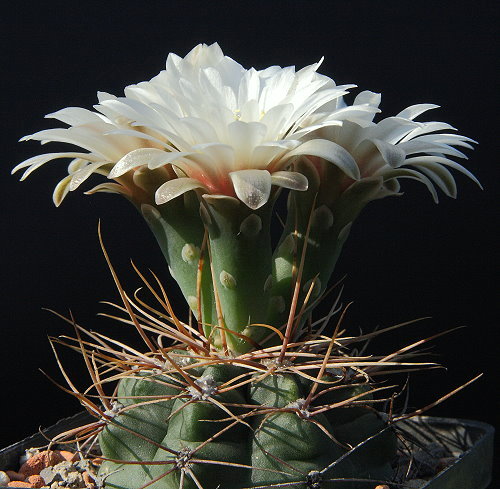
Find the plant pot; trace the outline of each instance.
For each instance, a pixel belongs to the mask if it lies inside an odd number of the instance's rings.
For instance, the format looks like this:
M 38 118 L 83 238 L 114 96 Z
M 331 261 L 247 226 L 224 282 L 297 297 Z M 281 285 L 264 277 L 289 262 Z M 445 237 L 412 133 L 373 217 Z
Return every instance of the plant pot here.
M 486 489 L 491 481 L 493 450 L 494 428 L 486 423 L 475 421 L 450 418 L 430 417 L 417 417 L 398 423 L 399 430 L 413 447 L 425 446 L 431 443 L 441 445 L 448 451 L 462 454 L 450 465 L 429 480 L 417 485 L 418 489 Z M 17 467 L 19 458 L 27 448 L 47 445 L 47 438 L 38 433 L 0 450 L 0 470 L 5 470 Z M 63 419 L 51 427 L 43 430 L 44 435 L 50 438 L 65 431 L 85 424 L 93 420 L 87 412 L 82 412 L 68 418 Z M 10 489 L 1 485 L 0 489 Z
M 447 451 L 461 453 L 457 459 L 450 465 L 424 484 L 416 487 L 420 489 L 485 489 L 490 485 L 492 474 L 494 430 L 493 426 L 483 422 L 450 418 L 422 416 L 398 423 L 399 428 L 408 438 L 414 438 L 417 445 L 425 445 L 431 442 L 441 444 Z

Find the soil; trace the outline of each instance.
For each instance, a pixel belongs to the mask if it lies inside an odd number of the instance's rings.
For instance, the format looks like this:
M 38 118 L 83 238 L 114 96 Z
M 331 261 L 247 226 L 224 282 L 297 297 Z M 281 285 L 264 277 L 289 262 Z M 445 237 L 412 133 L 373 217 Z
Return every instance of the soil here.
M 0 487 L 16 487 L 52 489 L 99 489 L 101 486 L 97 472 L 100 460 L 93 454 L 86 457 L 80 456 L 78 452 L 69 449 L 61 450 L 41 450 L 33 448 L 28 450 L 20 457 L 19 466 L 11 470 L 0 471 Z

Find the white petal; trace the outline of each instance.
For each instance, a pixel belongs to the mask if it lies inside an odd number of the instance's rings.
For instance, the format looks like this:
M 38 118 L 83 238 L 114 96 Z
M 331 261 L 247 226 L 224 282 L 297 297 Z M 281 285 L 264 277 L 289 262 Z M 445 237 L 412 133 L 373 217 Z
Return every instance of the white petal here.
M 206 144 L 201 144 L 193 146 L 193 149 L 206 155 L 214 162 L 211 166 L 216 168 L 213 170 L 218 170 L 222 173 L 232 171 L 235 169 L 235 154 L 233 147 L 225 144 L 217 143 L 208 143 Z M 197 155 L 193 152 L 195 159 Z
M 247 122 L 235 121 L 228 125 L 228 132 L 230 144 L 234 149 L 235 153 L 234 157 L 239 167 L 247 166 L 254 148 L 262 143 L 266 134 L 266 127 L 264 124 L 257 122 Z
M 264 122 L 261 119 L 262 113 L 259 105 L 257 100 L 248 100 L 240 107 L 239 116 L 239 120 L 243 122 L 259 121 Z
M 318 156 L 334 164 L 348 176 L 356 180 L 360 177 L 359 169 L 355 161 L 349 152 L 339 145 L 333 142 L 322 139 L 314 139 L 305 142 L 290 152 L 285 155 L 286 160 L 294 156 L 301 155 Z
M 180 159 L 186 158 L 197 153 L 193 152 L 164 152 L 164 156 L 162 157 L 159 156 L 150 160 L 147 165 L 150 170 L 153 170 L 175 162 Z
M 391 170 L 383 174 L 384 180 L 390 180 L 396 178 L 396 179 L 405 178 L 415 180 L 420 182 L 424 184 L 432 195 L 434 202 L 438 203 L 439 199 L 436 191 L 433 184 L 426 176 L 421 173 L 414 170 L 403 168 Z
M 71 175 L 75 173 L 86 166 L 88 164 L 88 160 L 79 158 L 75 158 L 69 163 L 68 168 L 68 174 Z
M 395 145 L 376 139 L 370 141 L 376 146 L 385 162 L 390 166 L 394 168 L 398 167 L 404 162 L 406 154 L 398 145 Z
M 97 163 L 91 163 L 85 166 L 71 175 L 71 181 L 69 190 L 72 191 L 79 187 L 82 183 L 90 177 L 93 173 L 98 172 L 99 168 L 109 163 L 103 162 L 99 162 Z
M 353 105 L 354 106 L 356 105 L 367 104 L 370 106 L 377 107 L 380 105 L 381 99 L 381 94 L 373 92 L 367 90 L 359 93 L 354 100 Z
M 397 145 L 399 148 L 404 151 L 407 155 L 419 153 L 437 153 L 447 155 L 452 155 L 461 158 L 467 159 L 466 155 L 460 151 L 446 144 L 436 143 L 427 140 L 421 141 L 419 136 L 416 138 Z
M 270 110 L 265 113 L 261 120 L 261 121 L 267 128 L 266 139 L 271 140 L 284 137 L 286 132 L 291 127 L 290 120 L 294 110 L 294 106 L 291 104 L 283 104 L 271 108 Z
M 189 191 L 197 188 L 201 188 L 206 189 L 198 180 L 191 178 L 177 178 L 166 182 L 160 186 L 157 190 L 155 194 L 155 200 L 158 205 L 163 204 Z
M 25 171 L 21 178 L 23 180 L 28 177 L 31 173 L 44 164 L 54 159 L 61 158 L 74 158 L 83 159 L 89 161 L 102 161 L 94 155 L 85 153 L 67 153 L 49 153 L 35 156 L 28 159 L 15 166 L 11 172 L 12 174 L 16 172 L 21 169 L 28 167 L 28 170 Z
M 98 91 L 97 94 L 98 101 L 101 103 L 107 100 L 113 100 L 117 99 L 117 97 L 113 95 L 106 92 L 100 91 Z
M 302 122 L 305 127 L 294 133 L 295 137 L 303 132 L 311 132 L 309 131 L 315 127 L 310 128 L 306 126 L 310 125 L 317 125 L 321 126 L 328 125 L 340 125 L 340 122 L 348 120 L 355 123 L 362 125 L 363 127 L 372 122 L 376 114 L 380 112 L 377 106 L 373 106 L 366 104 L 358 105 L 348 106 L 329 112 L 316 112 Z
M 125 187 L 119 184 L 111 182 L 107 182 L 98 185 L 89 190 L 85 192 L 86 195 L 90 195 L 96 193 L 102 192 L 103 193 L 111 193 L 124 195 L 128 195 Z
M 117 178 L 134 168 L 142 166 L 147 166 L 151 169 L 156 169 L 177 159 L 189 154 L 191 153 L 170 153 L 154 148 L 141 148 L 132 151 L 127 154 L 116 163 L 107 177 L 111 179 Z
M 418 139 L 420 141 L 429 141 L 437 143 L 448 144 L 452 145 L 465 147 L 469 149 L 473 149 L 473 147 L 470 143 L 478 144 L 478 142 L 470 138 L 456 134 L 440 133 L 436 134 L 431 134 L 419 136 Z
M 156 158 L 161 158 L 165 156 L 165 152 L 157 149 L 145 148 L 141 148 L 130 152 L 118 161 L 116 163 L 108 176 L 111 179 L 118 178 L 132 169 L 140 166 L 147 165 L 152 160 Z
M 402 138 L 401 142 L 408 141 L 418 136 L 431 133 L 432 132 L 448 130 L 455 130 L 455 128 L 449 124 L 441 122 L 427 122 L 425 123 L 416 123 L 416 127 L 403 138 Z
M 92 123 L 101 121 L 100 117 L 96 113 L 91 111 L 87 109 L 76 107 L 68 107 L 52 113 L 46 115 L 45 118 L 51 118 L 56 119 L 66 124 L 74 126 L 88 123 Z
M 400 112 L 396 117 L 404 118 L 412 120 L 421 114 L 427 111 L 432 109 L 439 108 L 439 106 L 434 104 L 417 104 L 408 107 Z
M 238 101 L 237 105 L 241 108 L 245 102 L 253 100 L 258 101 L 260 92 L 260 79 L 258 74 L 256 70 L 251 67 L 245 74 L 242 78 L 239 85 L 238 90 Z
M 293 67 L 288 67 L 278 71 L 268 79 L 260 95 L 259 104 L 266 113 L 272 106 L 282 103 L 288 92 L 288 91 L 294 80 L 294 71 Z
M 449 197 L 456 198 L 457 192 L 457 187 L 454 179 L 451 173 L 442 165 L 432 162 L 427 162 L 416 165 L 412 165 L 425 174 Z
M 191 117 L 187 117 L 178 121 L 186 126 L 189 130 L 190 134 L 190 138 L 186 138 L 191 144 L 195 144 L 208 143 L 213 142 L 218 140 L 218 137 L 212 125 L 207 121 L 199 118 Z
M 132 121 L 141 123 L 148 122 L 153 122 L 159 124 L 162 122 L 161 118 L 157 112 L 151 107 L 139 101 L 126 97 L 121 97 L 114 100 L 107 100 L 102 102 L 101 105 L 112 109 L 122 116 Z
M 388 117 L 368 129 L 369 135 L 365 136 L 371 139 L 379 139 L 395 145 L 405 136 L 412 132 L 417 125 L 417 123 L 405 119 L 394 117 Z
M 484 189 L 479 181 L 471 172 L 461 165 L 452 160 L 443 157 L 433 156 L 419 156 L 415 157 L 406 159 L 405 165 L 412 165 L 417 164 L 423 162 L 436 162 L 440 164 L 454 169 L 462 173 L 468 177 L 472 180 L 482 189 Z
M 285 142 L 281 142 L 269 143 L 257 146 L 253 150 L 250 160 L 249 165 L 252 168 L 266 168 L 274 159 L 279 157 L 285 153 L 297 147 L 300 143 L 293 141 L 287 141 Z
M 72 175 L 68 175 L 60 181 L 56 186 L 54 190 L 52 198 L 54 203 L 57 208 L 61 204 L 64 199 L 69 192 L 69 186 L 71 179 Z
M 361 141 L 368 136 L 365 127 L 357 123 L 350 120 L 344 120 L 337 124 L 322 125 L 311 128 L 313 131 L 300 138 L 306 140 L 317 139 L 325 139 L 331 141 L 338 141 L 348 152 L 352 152 Z M 301 130 L 294 137 L 303 133 Z
M 31 140 L 40 140 L 43 144 L 47 142 L 60 142 L 72 144 L 88 150 L 103 159 L 114 160 L 117 154 L 117 149 L 111 140 L 104 137 L 99 127 L 94 128 L 91 126 L 78 126 L 65 129 L 60 128 L 44 130 L 28 136 L 23 137 L 20 141 Z
M 229 173 L 231 179 L 234 187 L 235 192 L 239 199 L 250 208 L 255 210 L 263 206 L 268 200 L 270 195 L 272 183 L 270 173 L 266 170 L 255 170 L 242 170 Z
M 285 171 L 278 171 L 271 174 L 271 184 L 290 189 L 302 191 L 306 191 L 308 187 L 308 181 L 306 177 L 301 173 L 297 172 Z

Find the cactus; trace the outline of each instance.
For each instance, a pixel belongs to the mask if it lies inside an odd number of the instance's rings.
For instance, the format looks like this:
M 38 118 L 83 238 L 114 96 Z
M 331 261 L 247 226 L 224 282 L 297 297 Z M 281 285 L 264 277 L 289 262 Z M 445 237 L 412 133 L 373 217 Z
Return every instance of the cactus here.
M 185 324 L 177 331 L 168 325 L 175 318 L 162 314 L 170 320 L 152 327 L 144 315 L 131 313 L 131 319 L 159 345 L 163 336 L 182 338 L 187 334 L 188 343 L 141 353 L 133 348 L 117 349 L 115 340 L 87 331 L 76 325 L 77 335 L 74 339 L 52 338 L 54 343 L 78 348 L 86 360 L 94 383 L 83 392 L 73 391 L 80 401 L 98 420 L 80 430 L 82 438 L 98 438 L 104 461 L 98 473 L 106 488 L 124 489 L 155 488 L 209 488 L 232 489 L 275 487 L 372 489 L 374 483 L 390 481 L 396 450 L 396 432 L 391 423 L 391 418 L 375 408 L 386 397 L 380 393 L 395 386 L 376 386 L 368 377 L 395 365 L 399 368 L 432 365 L 408 361 L 412 355 L 396 353 L 385 358 L 363 358 L 346 354 L 347 348 L 372 336 L 342 337 L 337 332 L 330 338 L 312 333 L 307 341 L 254 351 L 229 358 L 220 351 L 203 349 L 208 340 Z M 105 394 L 106 386 L 118 381 L 117 388 L 111 396 Z M 103 405 L 95 403 L 94 388 Z M 130 303 L 134 309 L 140 309 L 139 304 Z M 90 340 L 81 339 L 84 333 Z
M 81 432 L 88 438 L 98 436 L 105 460 L 100 475 L 108 488 L 213 488 L 228 489 L 276 487 L 313 488 L 373 488 L 374 482 L 390 480 L 396 440 L 391 412 L 383 415 L 377 408 L 384 399 L 372 376 L 390 365 L 400 369 L 428 366 L 410 361 L 409 347 L 382 357 L 360 357 L 346 347 L 371 336 L 346 337 L 337 328 L 330 338 L 323 333 L 333 312 L 320 322 L 313 317 L 314 308 L 325 295 L 338 258 L 358 215 L 371 200 L 400 195 L 400 180 L 411 179 L 423 182 L 437 203 L 437 189 L 454 198 L 457 184 L 448 168 L 455 169 L 479 184 L 473 174 L 449 157 L 465 157 L 455 146 L 471 148 L 470 138 L 445 132 L 453 128 L 446 123 L 414 121 L 420 114 L 437 106 L 430 104 L 411 105 L 395 116 L 374 122 L 381 96 L 364 90 L 348 106 L 342 98 L 353 85 L 337 86 L 333 80 L 316 73 L 320 62 L 296 72 L 294 67 L 247 70 L 213 46 L 199 45 L 183 59 L 169 54 L 166 69 L 148 82 L 127 87 L 124 98 L 100 93 L 96 112 L 71 107 L 50 115 L 71 127 L 41 131 L 23 139 L 67 142 L 85 148 L 89 153 L 50 153 L 30 158 L 13 170 L 26 169 L 23 179 L 40 166 L 55 158 L 72 158 L 67 174 L 56 187 L 53 198 L 56 205 L 96 172 L 110 179 L 87 192 L 120 193 L 142 212 L 190 309 L 189 321 L 179 319 L 162 286 L 158 292 L 140 275 L 160 305 L 160 311 L 125 293 L 113 271 L 130 324 L 134 324 L 147 348 L 145 353 L 95 333 L 87 333 L 92 340 L 81 340 L 82 329 L 77 326 L 76 347 L 83 353 L 93 381 L 88 391 L 74 393 L 98 421 Z M 287 210 L 279 238 L 272 239 L 280 225 L 273 214 L 287 191 Z M 113 394 L 105 393 L 106 385 L 118 382 Z M 102 406 L 87 394 L 94 388 Z M 175 343 L 165 347 L 166 338 Z
M 395 434 L 391 431 L 384 432 L 387 423 L 367 405 L 353 408 L 335 408 L 311 417 L 318 404 L 335 404 L 350 399 L 355 388 L 344 384 L 336 395 L 329 393 L 306 406 L 306 399 L 311 388 L 310 382 L 293 373 L 271 373 L 263 379 L 254 381 L 245 386 L 219 392 L 220 387 L 232 381 L 244 369 L 230 365 L 219 364 L 202 368 L 193 381 L 200 391 L 182 382 L 175 370 L 167 374 L 132 376 L 121 381 L 116 399 L 123 407 L 100 434 L 100 445 L 105 457 L 121 462 L 107 461 L 101 468 L 101 474 L 108 474 L 107 487 L 129 489 L 142 487 L 171 488 L 195 488 L 197 480 L 205 489 L 222 488 L 268 487 L 273 484 L 293 483 L 293 487 L 306 488 L 313 477 L 323 481 L 322 487 L 342 487 L 327 480 L 352 477 L 387 481 L 391 475 L 391 463 L 395 455 Z M 376 435 L 359 450 L 348 453 L 350 448 Z M 345 454 L 349 455 L 339 463 L 328 468 Z M 157 399 L 155 403 L 140 405 L 149 399 Z M 370 387 L 362 398 L 368 399 Z

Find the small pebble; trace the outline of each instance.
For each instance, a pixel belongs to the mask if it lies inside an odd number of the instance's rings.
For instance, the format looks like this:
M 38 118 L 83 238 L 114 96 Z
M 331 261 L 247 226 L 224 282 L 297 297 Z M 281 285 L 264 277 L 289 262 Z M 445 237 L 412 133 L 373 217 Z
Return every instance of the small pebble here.
M 76 458 L 76 454 L 72 452 L 64 450 L 59 450 L 58 453 L 67 461 L 73 462 Z
M 74 487 L 80 489 L 97 489 L 95 481 L 92 476 L 96 466 L 103 462 L 99 457 L 93 460 L 87 459 L 79 459 L 78 454 L 68 450 L 50 450 L 40 451 L 36 449 L 26 450 L 26 455 L 22 457 L 23 461 L 19 472 L 11 471 L 0 471 L 0 487 L 26 487 L 32 489 L 58 489 Z
M 11 479 L 6 472 L 2 471 L 0 471 L 0 485 L 5 485 L 11 481 Z
M 32 475 L 27 478 L 25 482 L 28 482 L 32 488 L 36 489 L 39 488 L 46 486 L 45 480 L 39 475 Z
M 18 472 L 7 470 L 9 471 L 6 471 L 7 476 L 10 478 L 10 481 L 23 481 L 26 479 L 26 475 Z
M 35 455 L 26 461 L 20 468 L 19 472 L 23 473 L 27 477 L 31 475 L 39 475 L 42 470 L 47 467 L 56 465 L 60 462 L 65 460 L 63 456 L 57 451 L 43 451 Z

